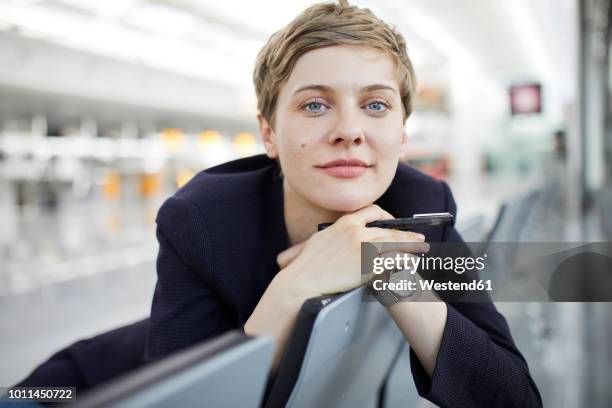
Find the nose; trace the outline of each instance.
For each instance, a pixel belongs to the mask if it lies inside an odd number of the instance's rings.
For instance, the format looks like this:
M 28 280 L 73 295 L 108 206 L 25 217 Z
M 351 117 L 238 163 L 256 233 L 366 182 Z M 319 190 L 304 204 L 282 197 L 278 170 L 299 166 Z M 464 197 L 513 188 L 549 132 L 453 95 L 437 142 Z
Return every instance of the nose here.
M 345 109 L 339 113 L 334 127 L 329 135 L 329 143 L 332 145 L 342 145 L 349 146 L 353 145 L 360 146 L 365 140 L 364 131 L 358 119 L 358 115 Z

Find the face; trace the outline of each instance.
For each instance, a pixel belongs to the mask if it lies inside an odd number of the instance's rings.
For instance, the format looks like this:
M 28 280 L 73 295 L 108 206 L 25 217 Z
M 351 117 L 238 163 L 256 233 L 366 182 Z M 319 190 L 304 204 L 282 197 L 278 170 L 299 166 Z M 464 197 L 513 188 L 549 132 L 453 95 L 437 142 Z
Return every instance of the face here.
M 286 194 L 295 194 L 301 199 L 328 211 L 351 212 L 373 203 L 385 192 L 394 177 L 400 155 L 406 144 L 403 122 L 403 111 L 393 59 L 386 53 L 373 48 L 334 46 L 310 51 L 299 58 L 288 80 L 278 94 L 274 129 L 260 116 L 260 128 L 268 156 L 279 159 L 285 179 Z

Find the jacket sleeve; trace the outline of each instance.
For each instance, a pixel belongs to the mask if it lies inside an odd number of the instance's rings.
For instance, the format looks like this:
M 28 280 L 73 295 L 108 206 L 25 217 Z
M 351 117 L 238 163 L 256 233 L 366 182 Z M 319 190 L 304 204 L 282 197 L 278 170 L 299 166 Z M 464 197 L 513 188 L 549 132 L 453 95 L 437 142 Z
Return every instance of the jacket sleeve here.
M 154 293 L 145 348 L 145 358 L 147 362 L 160 358 L 172 352 L 210 338 L 230 329 L 226 308 L 218 294 L 214 289 L 214 281 L 211 276 L 212 256 L 203 217 L 195 206 L 185 199 L 175 196 L 166 201 L 159 211 L 157 218 L 157 237 L 159 244 L 159 251 L 157 259 L 157 271 L 158 279 Z
M 542 407 L 542 402 L 538 389 L 530 375 L 527 363 L 514 344 L 506 320 L 497 310 L 493 303 L 489 302 L 449 302 L 446 324 L 433 373 L 430 378 L 413 350 L 410 351 L 411 368 L 416 387 L 420 395 L 442 407 Z M 446 210 L 456 216 L 456 205 L 448 186 L 443 183 L 446 200 Z M 463 242 L 461 237 L 453 227 L 448 227 L 444 233 L 443 241 Z

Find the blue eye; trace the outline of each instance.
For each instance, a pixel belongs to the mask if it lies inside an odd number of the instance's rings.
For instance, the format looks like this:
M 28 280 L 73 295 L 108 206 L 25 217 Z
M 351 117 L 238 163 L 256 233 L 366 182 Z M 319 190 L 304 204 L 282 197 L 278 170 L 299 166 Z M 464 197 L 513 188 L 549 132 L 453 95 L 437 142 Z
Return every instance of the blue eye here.
M 325 107 L 322 103 L 318 102 L 309 102 L 311 103 L 307 103 L 304 107 L 310 113 L 320 113 L 324 111 Z
M 372 102 L 367 105 L 368 109 L 378 113 L 380 112 L 384 112 L 387 108 L 387 107 L 384 103 L 380 102 Z

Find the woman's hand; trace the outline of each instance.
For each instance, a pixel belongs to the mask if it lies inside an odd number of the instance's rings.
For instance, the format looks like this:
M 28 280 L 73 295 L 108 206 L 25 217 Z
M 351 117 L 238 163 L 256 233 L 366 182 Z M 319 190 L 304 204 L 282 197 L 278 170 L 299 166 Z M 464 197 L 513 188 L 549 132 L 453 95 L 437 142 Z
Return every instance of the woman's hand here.
M 309 298 L 331 293 L 335 293 L 349 290 L 361 284 L 361 242 L 397 242 L 397 245 L 391 244 L 389 250 L 409 252 L 427 252 L 429 248 L 421 234 L 388 229 L 365 227 L 368 222 L 393 218 L 390 214 L 374 204 L 353 213 L 343 216 L 331 226 L 314 234 L 306 241 L 290 248 L 276 258 L 282 269 L 271 282 L 244 327 L 245 333 L 252 336 L 268 335 L 276 339 L 276 349 L 272 365 L 275 370 L 279 362 L 299 308 Z M 409 245 L 401 244 L 403 242 L 413 242 Z
M 277 260 L 282 270 L 279 274 L 284 275 L 280 279 L 289 287 L 288 291 L 302 301 L 316 296 L 347 291 L 362 284 L 361 267 L 361 242 L 397 242 L 398 245 L 386 245 L 388 251 L 426 253 L 430 247 L 424 241 L 424 236 L 413 232 L 367 227 L 367 223 L 378 220 L 390 219 L 394 217 L 376 205 L 370 205 L 354 213 L 348 214 L 338 219 L 334 224 L 322 231 L 316 233 L 305 242 L 298 244 L 278 255 Z M 400 245 L 409 241 L 411 245 Z

